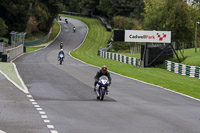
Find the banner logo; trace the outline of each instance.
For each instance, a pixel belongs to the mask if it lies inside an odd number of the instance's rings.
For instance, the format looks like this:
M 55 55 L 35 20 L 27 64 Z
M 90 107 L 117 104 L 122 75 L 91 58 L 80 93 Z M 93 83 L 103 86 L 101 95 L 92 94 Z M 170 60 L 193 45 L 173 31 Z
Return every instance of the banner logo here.
M 125 30 L 125 34 L 124 39 L 125 37 L 125 42 L 144 42 L 159 43 L 171 43 L 171 31 L 147 31 L 131 30 Z

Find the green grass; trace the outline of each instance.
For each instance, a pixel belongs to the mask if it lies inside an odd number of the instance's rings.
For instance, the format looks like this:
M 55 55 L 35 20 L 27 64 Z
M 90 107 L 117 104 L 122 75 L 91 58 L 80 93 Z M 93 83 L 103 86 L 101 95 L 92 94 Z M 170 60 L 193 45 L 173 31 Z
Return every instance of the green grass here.
M 48 45 L 53 39 L 54 41 L 54 39 L 58 34 L 60 30 L 60 26 L 55 20 L 52 28 L 52 32 L 50 36 L 47 41 L 44 42 L 40 44 L 32 46 L 28 47 L 30 46 L 26 47 L 26 51 L 27 53 L 32 52 L 36 50 L 40 49 L 40 47 L 44 47 Z
M 22 88 L 23 88 L 23 87 L 15 72 L 14 67 L 12 63 L 6 63 L 0 62 L 0 70 L 4 72 L 8 77 Z
M 60 30 L 60 26 L 57 21 L 54 20 L 53 29 L 51 30 L 53 30 L 51 35 L 49 39 L 52 40 L 57 36 Z
M 26 47 L 26 51 L 27 53 L 35 51 L 39 49 L 39 48 L 30 47 Z
M 107 65 L 108 69 L 114 72 L 147 82 L 153 84 L 161 86 L 190 96 L 200 99 L 200 79 L 192 78 L 173 73 L 160 68 L 140 68 L 127 64 L 122 63 L 109 59 L 105 59 L 101 57 L 97 56 L 97 51 L 99 47 L 103 47 L 107 46 L 107 42 L 111 35 L 111 33 L 106 31 L 104 27 L 102 26 L 98 20 L 89 18 L 78 17 L 70 16 L 66 16 L 68 17 L 75 18 L 80 20 L 88 25 L 89 31 L 88 35 L 83 45 L 76 50 L 71 52 L 72 56 L 73 56 L 84 61 L 85 62 L 98 66 Z M 115 79 L 113 79 L 113 84 L 115 81 Z
M 13 64 L 8 62 L 9 63 L 6 63 L 0 62 L 0 70 L 8 76 L 8 77 L 22 88 L 25 89 L 22 84 L 18 77 L 17 76 L 15 71 L 14 68 Z M 43 44 L 37 45 L 40 47 L 40 46 L 44 46 L 48 45 L 49 41 L 50 42 L 56 37 L 60 30 L 60 28 L 59 24 L 55 21 L 54 20 L 53 30 L 51 35 L 47 42 Z M 35 47 L 36 48 L 32 47 L 27 47 L 26 50 L 26 52 L 31 52 L 36 50 L 40 48 Z
M 107 43 L 110 38 L 112 34 L 111 32 L 107 32 L 104 27 L 102 27 L 100 22 L 96 19 L 89 18 L 79 17 L 74 16 L 62 15 L 63 16 L 69 17 L 77 19 L 79 19 L 81 18 L 81 21 L 85 23 L 88 26 L 89 30 L 87 37 L 87 38 L 84 43 L 78 50 L 71 52 L 72 55 L 77 58 L 83 60 L 88 63 L 96 65 L 97 63 L 99 67 L 100 66 L 103 65 L 103 60 L 99 62 L 93 62 L 97 59 L 101 59 L 97 54 L 97 52 L 100 47 L 105 47 L 109 44 Z
M 181 64 L 185 64 L 193 66 L 200 66 L 200 54 L 199 50 L 196 54 L 195 51 L 195 49 L 193 48 L 189 48 L 191 49 L 184 49 L 184 51 L 183 55 L 184 55 L 186 59 L 184 60 L 182 56 L 181 55 L 180 51 L 178 51 L 178 55 L 181 61 Z M 141 55 L 140 53 L 133 53 L 135 54 L 127 53 L 119 52 L 120 54 L 131 57 L 135 57 L 140 59 Z M 174 58 L 168 60 L 170 60 L 176 62 L 178 62 L 178 60 L 174 54 Z
M 195 51 L 195 49 L 193 48 L 189 49 L 185 49 L 183 54 L 185 54 L 183 55 L 187 58 L 185 60 L 180 63 L 185 64 L 193 66 L 200 66 L 200 54 L 199 50 L 196 54 Z M 180 51 L 179 53 L 178 51 L 179 57 L 181 57 Z
M 30 41 L 37 40 L 41 38 L 42 38 L 48 34 L 46 33 L 40 32 L 35 35 L 27 35 L 25 41 Z M 52 39 L 52 38 L 56 38 L 55 37 L 58 33 L 60 29 L 59 24 L 55 21 L 57 20 L 54 20 L 52 30 L 53 30 L 51 35 L 50 36 L 50 37 L 46 42 Z

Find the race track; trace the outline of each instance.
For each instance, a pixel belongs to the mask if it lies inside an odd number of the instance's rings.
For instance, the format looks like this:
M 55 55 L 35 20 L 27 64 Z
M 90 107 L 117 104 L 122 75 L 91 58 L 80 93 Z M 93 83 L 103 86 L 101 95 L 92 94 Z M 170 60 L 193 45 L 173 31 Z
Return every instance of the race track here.
M 150 85 L 112 73 L 111 74 L 113 81 L 110 89 L 109 95 L 105 97 L 105 101 L 97 101 L 93 89 L 94 77 L 99 68 L 86 64 L 71 57 L 68 53 L 79 46 L 84 39 L 87 33 L 87 26 L 78 20 L 68 18 L 69 24 L 65 24 L 64 21 L 60 22 L 62 29 L 60 34 L 56 40 L 51 45 L 44 49 L 32 53 L 26 54 L 14 61 L 21 76 L 34 99 L 46 113 L 50 122 L 55 127 L 52 129 L 60 133 L 200 133 L 200 102 L 155 86 Z M 66 54 L 66 57 L 63 65 L 58 65 L 57 55 L 59 51 L 59 45 L 62 40 L 65 43 L 63 48 Z M 76 27 L 76 31 L 74 34 L 72 28 L 74 26 Z

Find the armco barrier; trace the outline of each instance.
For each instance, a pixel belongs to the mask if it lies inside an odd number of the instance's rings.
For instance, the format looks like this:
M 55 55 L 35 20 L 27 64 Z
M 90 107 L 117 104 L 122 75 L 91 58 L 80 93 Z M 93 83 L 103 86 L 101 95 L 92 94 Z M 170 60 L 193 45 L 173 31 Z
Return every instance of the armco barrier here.
M 124 63 L 130 64 L 136 66 L 140 66 L 140 59 L 138 59 L 134 57 L 128 57 L 120 54 L 109 52 L 104 51 L 102 50 L 98 50 L 98 56 L 105 58 L 114 60 Z
M 195 66 L 191 66 L 183 64 L 173 62 L 166 60 L 165 63 L 165 69 L 172 72 L 180 74 L 185 76 L 194 77 L 200 79 L 200 67 Z

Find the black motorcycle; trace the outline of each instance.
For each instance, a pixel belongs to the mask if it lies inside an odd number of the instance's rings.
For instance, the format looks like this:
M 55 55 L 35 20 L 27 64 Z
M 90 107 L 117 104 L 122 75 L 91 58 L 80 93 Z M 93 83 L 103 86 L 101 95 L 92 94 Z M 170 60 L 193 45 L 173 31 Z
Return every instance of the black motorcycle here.
M 77 31 L 76 30 L 75 26 L 74 28 L 73 26 L 73 32 Z
M 59 57 L 60 64 L 61 66 L 64 59 L 64 55 L 62 54 L 60 54 Z
M 66 18 L 65 20 L 66 24 L 68 24 L 68 20 Z

